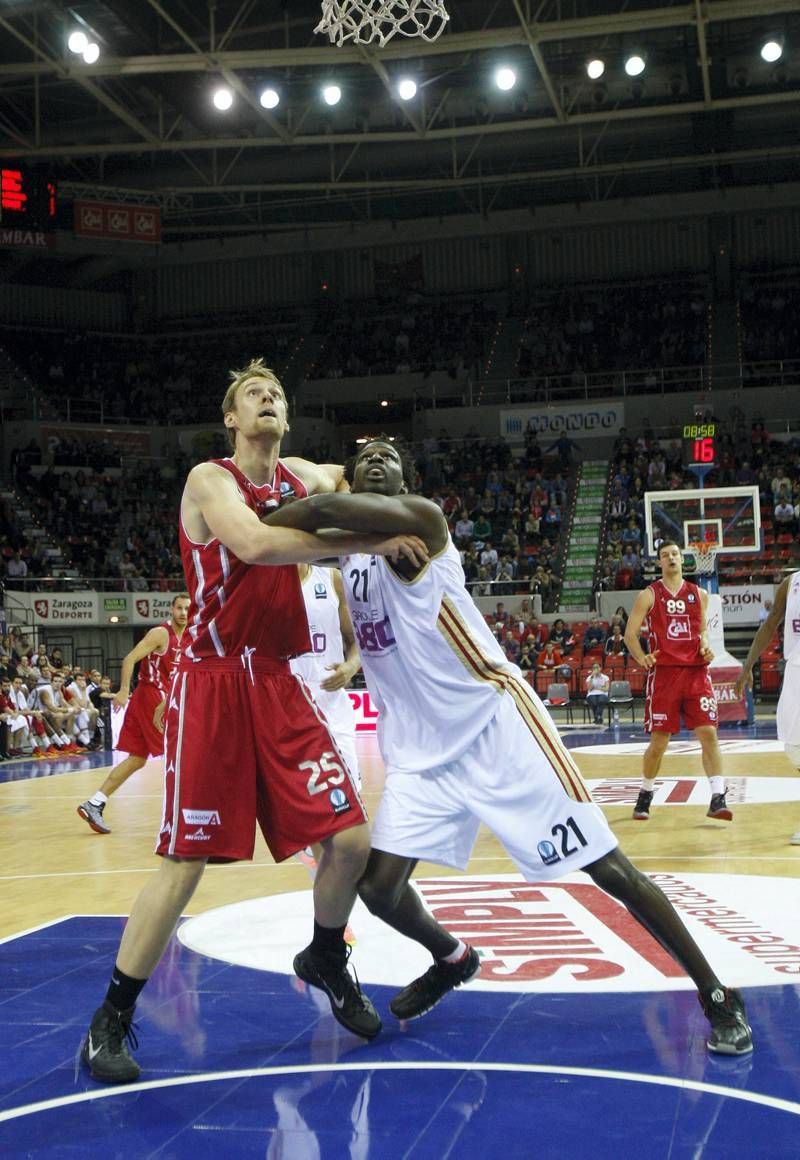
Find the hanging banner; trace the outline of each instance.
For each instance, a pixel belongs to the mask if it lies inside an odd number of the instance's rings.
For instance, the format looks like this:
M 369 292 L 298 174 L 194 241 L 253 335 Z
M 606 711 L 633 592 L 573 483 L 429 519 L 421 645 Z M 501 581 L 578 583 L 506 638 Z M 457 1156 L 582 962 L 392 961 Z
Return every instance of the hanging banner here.
M 576 440 L 606 435 L 617 435 L 625 425 L 625 408 L 623 402 L 609 402 L 594 404 L 576 402 L 572 404 L 539 406 L 535 408 L 521 408 L 500 411 L 500 434 L 513 441 L 521 439 L 529 427 L 535 430 L 541 442 L 552 441 L 565 434 L 570 438 Z
M 74 204 L 74 233 L 79 236 L 157 244 L 161 243 L 161 211 L 158 207 L 84 201 L 76 200 Z

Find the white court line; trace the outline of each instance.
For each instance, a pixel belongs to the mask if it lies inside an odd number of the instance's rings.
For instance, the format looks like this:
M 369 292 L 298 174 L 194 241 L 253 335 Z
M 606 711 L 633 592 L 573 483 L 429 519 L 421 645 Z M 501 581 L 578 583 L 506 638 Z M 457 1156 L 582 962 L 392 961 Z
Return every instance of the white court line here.
M 157 873 L 159 866 L 144 868 L 85 870 L 18 875 L 0 875 L 0 882 L 6 881 L 13 882 L 40 879 L 55 879 L 73 877 L 87 878 L 130 874 Z M 797 862 L 800 855 L 739 855 L 729 853 L 725 855 L 649 855 L 637 854 L 636 863 L 646 860 L 665 861 L 709 861 L 732 860 L 739 862 L 753 862 L 776 861 Z M 283 871 L 297 868 L 299 864 L 291 858 L 281 863 L 259 863 L 247 861 L 225 864 L 213 864 L 206 867 L 205 873 L 217 873 L 235 868 L 257 871 Z M 478 863 L 492 863 L 503 860 L 503 855 L 474 856 L 470 861 L 470 868 Z M 514 863 L 508 860 L 509 872 L 517 872 Z M 448 869 L 443 867 L 440 872 L 446 873 Z M 453 870 L 454 874 L 466 872 Z
M 19 938 L 23 938 L 34 933 L 44 930 L 77 916 L 73 915 L 65 915 L 58 918 L 44 922 L 38 925 L 10 935 L 0 938 L 0 945 L 1 945 Z
M 0 1112 L 0 1122 L 7 1121 L 91 1101 L 174 1087 L 260 1077 L 296 1076 L 325 1072 L 432 1071 L 454 1071 L 569 1076 L 639 1083 L 699 1092 L 737 1100 L 800 1116 L 800 1103 L 767 1095 L 689 1079 L 601 1069 L 526 1064 L 463 1062 L 391 1062 L 327 1064 L 235 1070 L 186 1076 L 104 1088 L 51 1099 Z

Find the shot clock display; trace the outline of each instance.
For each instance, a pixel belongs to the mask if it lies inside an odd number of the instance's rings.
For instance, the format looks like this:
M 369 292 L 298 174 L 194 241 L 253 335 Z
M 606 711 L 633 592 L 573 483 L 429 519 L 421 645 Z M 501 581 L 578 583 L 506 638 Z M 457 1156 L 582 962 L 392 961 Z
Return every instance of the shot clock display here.
M 716 422 L 687 424 L 683 426 L 682 434 L 686 464 L 696 464 L 710 467 L 716 462 Z

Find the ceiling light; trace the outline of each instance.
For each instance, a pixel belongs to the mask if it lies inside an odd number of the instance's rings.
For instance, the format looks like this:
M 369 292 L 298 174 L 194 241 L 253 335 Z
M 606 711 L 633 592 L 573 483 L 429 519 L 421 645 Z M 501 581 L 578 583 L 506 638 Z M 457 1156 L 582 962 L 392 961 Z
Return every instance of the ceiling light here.
M 405 101 L 410 100 L 417 94 L 417 84 L 412 78 L 402 78 L 397 86 L 397 91 L 400 98 Z
M 494 78 L 496 86 L 503 91 L 507 91 L 513 88 L 516 82 L 516 74 L 514 70 L 505 66 L 497 69 Z
M 335 106 L 340 101 L 342 94 L 341 88 L 335 84 L 329 84 L 324 87 L 322 94 L 325 103 L 330 106 Z
M 762 46 L 760 52 L 762 58 L 769 63 L 773 63 L 781 58 L 783 51 L 783 46 L 776 39 L 768 39 Z
M 87 35 L 82 30 L 75 30 L 69 36 L 67 43 L 69 50 L 73 53 L 78 54 L 82 54 L 89 43 Z
M 94 64 L 99 59 L 100 53 L 99 45 L 95 42 L 87 43 L 87 45 L 81 54 L 86 64 Z
M 626 60 L 624 65 L 627 75 L 634 77 L 639 76 L 645 69 L 646 65 L 643 57 L 637 54 L 633 54 Z
M 605 69 L 605 62 L 599 58 L 593 58 L 588 61 L 586 65 L 586 71 L 589 79 L 596 80 L 603 76 Z
M 260 103 L 263 108 L 268 109 L 273 109 L 277 107 L 280 102 L 280 95 L 274 88 L 265 88 L 260 95 Z
M 227 111 L 233 106 L 233 94 L 230 88 L 224 87 L 219 87 L 214 91 L 212 99 L 215 108 L 220 111 Z

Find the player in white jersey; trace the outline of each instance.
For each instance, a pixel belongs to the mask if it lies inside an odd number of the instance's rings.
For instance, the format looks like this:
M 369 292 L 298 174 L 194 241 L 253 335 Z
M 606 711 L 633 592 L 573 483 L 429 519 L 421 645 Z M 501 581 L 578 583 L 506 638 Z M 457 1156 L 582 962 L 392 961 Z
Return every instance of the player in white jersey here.
M 361 780 L 356 744 L 356 718 L 346 687 L 362 665 L 344 597 L 341 574 L 337 569 L 308 564 L 299 564 L 298 569 L 313 651 L 294 658 L 290 661 L 290 668 L 306 685 L 314 702 L 323 713 L 330 731 L 359 789 Z M 307 847 L 295 856 L 307 868 L 313 882 L 322 848 L 316 844 Z M 349 923 L 345 927 L 344 940 L 349 945 L 354 945 L 356 940 Z
M 360 775 L 356 744 L 356 719 L 346 688 L 362 665 L 344 598 L 341 574 L 337 569 L 301 563 L 298 567 L 313 651 L 291 659 L 290 668 L 308 686 L 315 703 L 322 711 L 351 772 L 360 787 Z
M 370 693 L 379 708 L 379 740 L 386 767 L 386 785 L 373 827 L 372 852 L 358 892 L 370 910 L 398 931 L 424 945 L 434 957 L 434 966 L 395 996 L 389 1006 L 398 1019 L 414 1018 L 432 1008 L 448 991 L 475 976 L 481 967 L 476 951 L 451 935 L 425 910 L 409 879 L 419 859 L 465 869 L 481 821 L 495 832 L 527 880 L 551 878 L 580 869 L 625 906 L 693 978 L 711 1028 L 708 1048 L 729 1055 L 752 1051 L 752 1038 L 739 992 L 723 987 L 663 892 L 627 860 L 546 711 L 516 666 L 508 662 L 466 591 L 463 571 L 441 510 L 429 500 L 407 494 L 414 478 L 414 464 L 385 437 L 366 444 L 347 468 L 353 493 L 314 497 L 280 508 L 268 521 L 307 530 L 346 525 L 416 534 L 426 543 L 431 559 L 421 567 L 387 566 L 371 555 L 349 556 L 341 560 L 344 587 Z
M 778 588 L 771 609 L 754 636 L 735 687 L 736 696 L 741 699 L 745 686 L 752 687 L 752 668 L 783 623 L 783 653 L 785 664 L 782 686 L 776 712 L 777 736 L 783 742 L 786 756 L 800 770 L 800 570 L 785 577 Z M 791 837 L 791 844 L 800 846 L 800 830 Z

